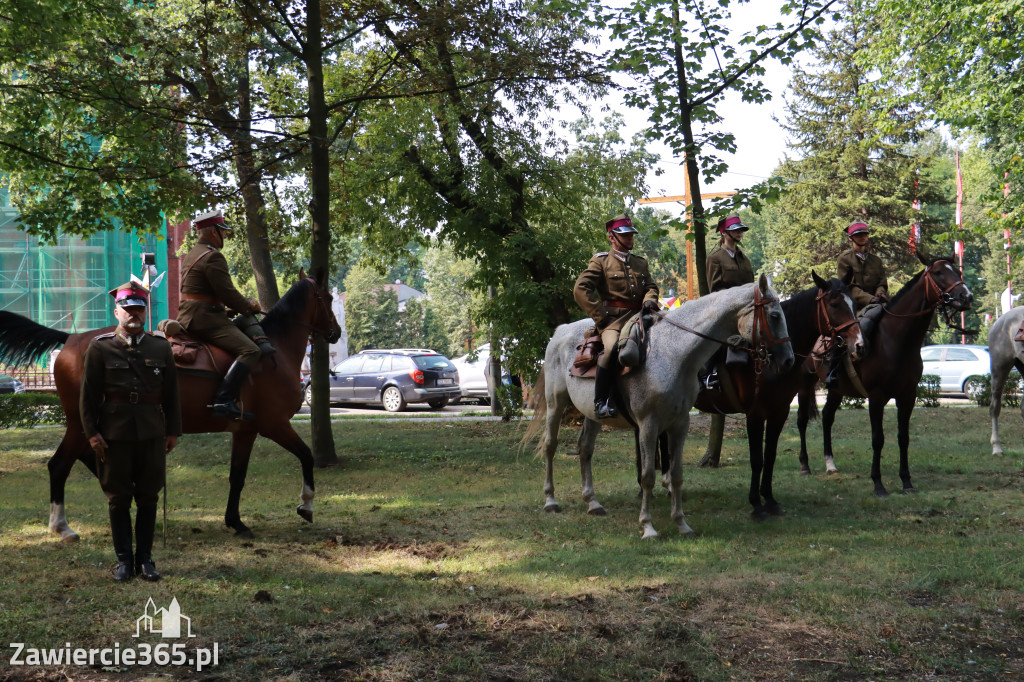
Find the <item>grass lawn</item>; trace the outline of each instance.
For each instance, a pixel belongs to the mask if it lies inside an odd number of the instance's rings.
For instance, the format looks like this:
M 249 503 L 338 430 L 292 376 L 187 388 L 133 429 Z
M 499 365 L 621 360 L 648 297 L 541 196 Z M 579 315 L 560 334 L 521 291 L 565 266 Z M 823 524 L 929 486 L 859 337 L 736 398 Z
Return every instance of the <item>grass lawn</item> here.
M 563 428 L 555 481 L 562 514 L 543 513 L 543 461 L 516 447 L 526 425 L 494 422 L 420 422 L 342 421 L 334 425 L 341 466 L 317 471 L 316 522 L 306 525 L 294 511 L 302 484 L 296 460 L 266 440 L 258 441 L 240 508 L 257 538 L 241 540 L 223 526 L 228 470 L 227 435 L 186 436 L 170 458 L 167 543 L 161 547 L 159 520 L 155 558 L 165 580 L 115 585 L 105 498 L 85 466 L 76 465 L 68 485 L 68 516 L 82 541 L 64 546 L 48 530 L 47 460 L 62 436 L 59 429 L 0 431 L 0 641 L 40 648 L 159 645 L 159 635 L 131 636 L 150 596 L 159 608 L 177 599 L 196 636 L 186 641 L 187 650 L 218 645 L 220 665 L 198 672 L 187 667 L 11 666 L 12 648 L 0 663 L 0 679 L 136 679 L 149 675 L 193 679 L 381 680 L 983 680 L 1024 678 L 1024 479 L 1021 472 L 1022 425 L 1014 410 L 1003 411 L 1004 457 L 990 456 L 987 409 L 944 407 L 914 411 L 910 463 L 917 494 L 876 499 L 869 479 L 870 437 L 866 410 L 840 411 L 834 433 L 838 476 L 824 475 L 818 425 L 811 426 L 813 476 L 799 476 L 795 418 L 783 433 L 774 487 L 787 515 L 764 523 L 751 522 L 746 493 L 749 477 L 742 422 L 730 418 L 722 469 L 695 468 L 706 441 L 707 418 L 693 419 L 684 465 L 685 512 L 698 538 L 680 539 L 669 517 L 667 493 L 659 487 L 654 512 L 660 540 L 640 542 L 631 433 L 606 432 L 598 440 L 594 469 L 596 491 L 609 516 L 590 518 L 580 497 L 575 428 Z M 899 490 L 894 410 L 889 409 L 882 473 L 889 491 Z

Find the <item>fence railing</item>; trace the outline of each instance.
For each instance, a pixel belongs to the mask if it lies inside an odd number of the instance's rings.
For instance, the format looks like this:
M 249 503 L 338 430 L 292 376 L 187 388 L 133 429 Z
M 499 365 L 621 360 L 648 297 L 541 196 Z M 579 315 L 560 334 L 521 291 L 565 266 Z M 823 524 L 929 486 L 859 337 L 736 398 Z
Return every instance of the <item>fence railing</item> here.
M 45 392 L 56 392 L 56 387 L 51 373 L 49 368 L 29 367 L 11 367 L 0 365 L 0 374 L 14 377 L 22 382 L 26 391 Z

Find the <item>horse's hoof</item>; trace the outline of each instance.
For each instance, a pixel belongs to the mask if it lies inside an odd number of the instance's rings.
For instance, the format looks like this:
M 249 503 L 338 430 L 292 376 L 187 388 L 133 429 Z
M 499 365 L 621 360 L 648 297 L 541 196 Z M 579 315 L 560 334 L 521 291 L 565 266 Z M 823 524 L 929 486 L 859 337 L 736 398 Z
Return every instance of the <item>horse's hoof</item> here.
M 911 485 L 911 486 L 904 487 L 901 491 L 902 494 L 914 494 L 918 492 L 918 490 Z
M 547 503 L 544 508 L 545 512 L 552 513 L 561 513 L 560 505 L 557 503 Z
M 770 506 L 766 508 L 767 515 L 774 517 L 781 517 L 785 516 L 786 512 L 782 507 L 778 505 Z
M 236 537 L 250 539 L 256 538 L 254 534 L 248 527 L 244 526 L 238 527 L 231 526 L 234 528 Z
M 751 512 L 751 517 L 753 521 L 758 522 L 762 522 L 768 520 L 769 516 L 767 512 L 763 509 L 756 509 Z
M 799 474 L 803 476 L 808 476 L 812 474 L 811 468 L 807 467 L 801 467 Z
M 80 536 L 73 531 L 69 530 L 61 534 L 60 541 L 64 544 L 74 544 L 80 540 Z
M 646 540 L 657 538 L 659 537 L 658 532 L 652 527 L 648 527 L 644 529 L 641 539 Z
M 890 496 L 887 490 L 883 487 L 876 487 L 874 493 L 876 497 L 882 498 L 886 498 Z
M 594 516 L 606 516 L 607 512 L 604 507 L 599 504 L 595 506 L 588 509 L 588 514 Z
M 696 538 L 698 534 L 684 522 L 679 523 L 679 531 L 681 536 L 685 538 Z
M 313 519 L 313 511 L 308 509 L 304 509 L 301 505 L 295 509 L 297 513 L 301 517 L 307 522 L 312 523 Z
M 1003 455 L 1003 450 L 1001 447 L 995 446 L 992 451 L 992 455 L 995 456 L 999 456 Z

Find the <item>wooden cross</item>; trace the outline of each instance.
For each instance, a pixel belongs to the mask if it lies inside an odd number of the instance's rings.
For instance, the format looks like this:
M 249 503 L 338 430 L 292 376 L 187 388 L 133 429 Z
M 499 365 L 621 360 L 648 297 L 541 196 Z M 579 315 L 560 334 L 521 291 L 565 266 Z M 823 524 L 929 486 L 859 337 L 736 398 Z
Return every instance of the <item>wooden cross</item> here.
M 693 228 L 693 217 L 689 210 L 692 199 L 689 186 L 688 174 L 684 172 L 683 176 L 684 182 L 684 195 L 642 198 L 638 202 L 642 204 L 677 202 L 682 202 L 686 211 L 688 227 L 687 234 L 692 234 Z M 689 301 L 697 297 L 695 292 L 696 272 L 696 265 L 694 261 L 694 247 L 692 238 L 686 241 L 686 250 L 687 272 L 686 276 L 687 284 L 687 297 Z M 738 192 L 732 191 L 724 192 L 704 193 L 700 195 L 701 199 L 721 198 L 733 196 Z

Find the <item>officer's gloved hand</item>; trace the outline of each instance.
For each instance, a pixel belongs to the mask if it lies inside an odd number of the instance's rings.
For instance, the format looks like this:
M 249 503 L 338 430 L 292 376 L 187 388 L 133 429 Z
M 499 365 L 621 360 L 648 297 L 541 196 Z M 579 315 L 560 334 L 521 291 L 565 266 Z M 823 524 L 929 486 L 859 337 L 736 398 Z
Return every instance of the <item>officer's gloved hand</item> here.
M 258 313 L 262 312 L 260 304 L 257 300 L 253 299 L 249 299 L 250 309 L 250 313 Z
M 659 307 L 657 302 L 651 301 L 645 301 L 643 304 L 643 313 L 651 313 L 657 311 Z

